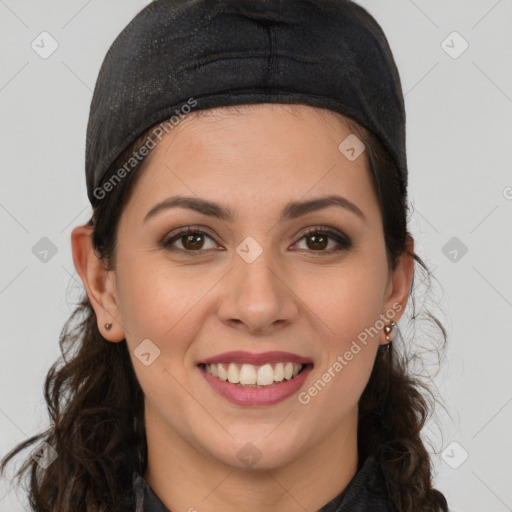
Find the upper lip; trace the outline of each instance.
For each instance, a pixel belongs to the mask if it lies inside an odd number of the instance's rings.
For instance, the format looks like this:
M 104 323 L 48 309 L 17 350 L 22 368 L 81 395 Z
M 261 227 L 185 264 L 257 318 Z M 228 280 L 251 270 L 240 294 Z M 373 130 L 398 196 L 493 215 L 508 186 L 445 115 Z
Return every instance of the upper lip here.
M 212 357 L 199 361 L 198 364 L 234 363 L 245 364 L 250 364 L 256 366 L 262 365 L 266 363 L 289 362 L 303 364 L 313 363 L 311 359 L 293 353 L 281 351 L 273 351 L 261 353 L 253 353 L 245 351 L 231 351 L 216 355 Z

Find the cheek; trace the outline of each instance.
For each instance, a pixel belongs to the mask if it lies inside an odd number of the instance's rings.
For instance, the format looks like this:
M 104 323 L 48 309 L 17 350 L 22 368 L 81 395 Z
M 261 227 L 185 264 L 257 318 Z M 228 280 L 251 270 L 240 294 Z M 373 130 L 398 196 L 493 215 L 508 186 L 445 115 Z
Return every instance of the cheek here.
M 312 396 L 319 396 L 318 405 L 325 404 L 324 412 L 327 416 L 341 414 L 341 410 L 348 410 L 356 404 L 370 376 L 377 350 L 381 323 L 379 319 L 382 311 L 385 269 L 360 263 L 330 273 L 329 277 L 315 282 L 320 286 L 312 287 L 312 281 L 307 289 L 315 291 L 308 294 L 308 300 L 304 301 L 312 312 L 319 330 L 319 337 L 323 346 L 316 384 L 308 392 Z
M 333 270 L 321 277 L 317 276 L 302 280 L 303 287 L 300 293 L 304 301 L 318 319 L 322 321 L 324 330 L 340 349 L 344 347 L 346 343 L 355 338 L 367 328 L 374 325 L 382 312 L 385 281 L 385 270 L 375 266 L 366 265 L 362 263 L 347 265 L 337 271 Z
M 180 269 L 172 268 L 161 263 L 153 262 L 147 257 L 126 259 L 118 268 L 119 278 L 120 306 L 124 326 L 128 332 L 126 339 L 131 344 L 136 344 L 138 339 L 153 338 L 158 345 L 162 345 L 165 339 L 174 338 L 179 345 L 179 339 L 185 335 L 184 331 L 198 324 L 194 322 L 188 322 L 187 317 L 194 309 L 209 288 L 208 279 L 190 279 L 190 272 L 187 278 Z
M 194 284 L 177 269 L 164 264 L 152 261 L 149 257 L 141 255 L 137 258 L 126 258 L 118 265 L 120 306 L 125 336 L 136 375 L 147 399 L 154 408 L 158 408 L 157 404 L 164 404 L 171 409 L 180 407 L 181 401 L 187 398 L 179 384 L 186 379 L 186 371 L 183 363 L 190 345 L 201 325 L 198 316 L 201 311 L 201 299 L 212 286 L 206 281 L 197 279 Z M 147 366 L 140 358 L 143 352 L 149 352 L 150 362 Z M 159 352 L 146 342 L 144 351 L 138 348 L 148 338 L 158 348 Z

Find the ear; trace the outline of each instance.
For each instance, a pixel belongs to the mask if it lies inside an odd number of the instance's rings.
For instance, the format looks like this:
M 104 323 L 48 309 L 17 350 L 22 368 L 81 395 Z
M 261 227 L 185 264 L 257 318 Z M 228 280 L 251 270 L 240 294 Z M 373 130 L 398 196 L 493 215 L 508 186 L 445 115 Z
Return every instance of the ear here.
M 411 235 L 407 235 L 406 246 L 406 250 L 399 256 L 395 270 L 391 271 L 386 291 L 384 307 L 384 315 L 387 312 L 395 312 L 394 318 L 390 318 L 389 314 L 385 316 L 398 323 L 405 310 L 408 300 L 414 272 L 414 240 Z M 388 343 L 384 335 L 382 337 L 384 345 Z
M 118 305 L 118 300 L 116 292 L 116 273 L 112 270 L 108 270 L 105 262 L 96 255 L 92 242 L 93 226 L 84 225 L 74 228 L 71 235 L 71 243 L 74 266 L 82 281 L 97 318 L 98 328 L 104 338 L 113 342 L 118 342 L 124 340 L 124 333 L 120 321 L 121 317 Z M 108 323 L 113 325 L 108 331 L 104 326 Z

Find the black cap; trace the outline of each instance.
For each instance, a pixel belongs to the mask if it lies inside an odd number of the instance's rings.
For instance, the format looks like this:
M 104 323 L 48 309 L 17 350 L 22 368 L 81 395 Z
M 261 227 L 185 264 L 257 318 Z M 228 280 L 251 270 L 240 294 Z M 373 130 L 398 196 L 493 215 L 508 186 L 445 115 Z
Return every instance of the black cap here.
M 98 191 L 107 170 L 124 150 L 149 128 L 164 121 L 168 127 L 188 111 L 228 105 L 256 103 L 296 103 L 331 109 L 352 118 L 377 136 L 396 164 L 403 194 L 407 187 L 407 168 L 405 144 L 405 110 L 400 78 L 387 40 L 377 21 L 362 7 L 348 0 L 155 0 L 136 15 L 116 39 L 108 51 L 100 70 L 91 104 L 86 143 L 86 177 L 88 197 L 94 207 L 103 196 Z

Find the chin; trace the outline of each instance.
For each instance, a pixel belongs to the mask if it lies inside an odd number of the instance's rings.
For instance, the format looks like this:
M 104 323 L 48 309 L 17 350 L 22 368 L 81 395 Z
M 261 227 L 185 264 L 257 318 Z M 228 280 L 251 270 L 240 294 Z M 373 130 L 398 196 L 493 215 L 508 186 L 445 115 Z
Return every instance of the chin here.
M 237 440 L 222 446 L 217 445 L 218 450 L 212 450 L 212 455 L 222 463 L 236 468 L 258 470 L 269 470 L 286 466 L 293 463 L 303 450 L 303 446 L 283 429 L 284 435 L 272 434 L 268 436 L 272 429 L 258 427 L 258 432 L 253 437 L 246 428 L 245 435 L 234 436 Z

